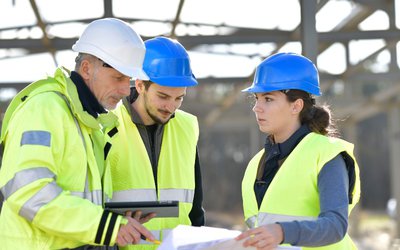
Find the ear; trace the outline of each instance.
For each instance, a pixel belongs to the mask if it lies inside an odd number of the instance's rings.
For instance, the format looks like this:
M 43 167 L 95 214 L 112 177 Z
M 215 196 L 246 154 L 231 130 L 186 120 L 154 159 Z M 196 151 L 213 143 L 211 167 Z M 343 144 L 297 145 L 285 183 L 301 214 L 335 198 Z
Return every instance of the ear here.
M 141 94 L 143 91 L 144 93 L 145 88 L 144 84 L 142 80 L 137 80 L 139 79 L 135 80 L 135 86 L 138 93 Z
M 304 106 L 304 102 L 303 99 L 300 98 L 298 99 L 292 103 L 292 114 L 300 114 L 300 113 L 302 110 Z
M 89 80 L 90 79 L 93 68 L 93 66 L 90 62 L 90 61 L 85 59 L 83 60 L 82 61 L 79 70 L 79 72 L 81 76 L 85 81 L 85 82 Z

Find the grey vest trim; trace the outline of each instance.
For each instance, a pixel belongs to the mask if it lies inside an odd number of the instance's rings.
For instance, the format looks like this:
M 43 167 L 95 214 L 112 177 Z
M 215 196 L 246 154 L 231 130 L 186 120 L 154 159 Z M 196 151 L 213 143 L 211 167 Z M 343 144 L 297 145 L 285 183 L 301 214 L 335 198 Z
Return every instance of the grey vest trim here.
M 115 202 L 120 201 L 157 201 L 157 197 L 156 190 L 154 189 L 129 189 L 131 190 L 126 190 L 113 192 L 113 195 L 111 201 Z
M 287 222 L 296 221 L 313 220 L 311 221 L 317 220 L 317 217 L 303 216 L 293 216 L 276 214 L 268 213 L 258 213 L 260 214 L 251 217 L 246 220 L 246 223 L 249 228 L 254 228 L 262 225 L 271 224 L 278 222 Z
M 89 200 L 93 203 L 97 205 L 102 205 L 102 195 L 103 195 L 101 190 L 95 190 L 91 191 L 81 192 L 77 192 L 75 191 L 71 192 L 71 195 L 75 196 Z
M 179 202 L 192 203 L 194 198 L 194 190 L 184 189 L 161 189 L 159 190 L 160 196 L 160 200 L 178 200 Z

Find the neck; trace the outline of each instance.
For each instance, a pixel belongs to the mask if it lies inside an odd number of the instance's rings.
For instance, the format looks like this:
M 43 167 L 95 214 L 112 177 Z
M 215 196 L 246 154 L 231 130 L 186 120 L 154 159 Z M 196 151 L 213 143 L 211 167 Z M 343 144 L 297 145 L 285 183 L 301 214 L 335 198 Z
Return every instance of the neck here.
M 142 98 L 140 94 L 135 101 L 131 104 L 132 108 L 134 108 L 139 115 L 142 120 L 143 124 L 147 126 L 147 125 L 151 125 L 155 124 L 154 120 L 149 116 L 145 107 L 143 98 Z
M 273 135 L 273 139 L 275 143 L 282 143 L 288 139 L 289 139 L 291 135 L 292 135 L 301 127 L 301 123 L 299 121 L 297 122 L 292 124 L 285 128 L 281 131 Z

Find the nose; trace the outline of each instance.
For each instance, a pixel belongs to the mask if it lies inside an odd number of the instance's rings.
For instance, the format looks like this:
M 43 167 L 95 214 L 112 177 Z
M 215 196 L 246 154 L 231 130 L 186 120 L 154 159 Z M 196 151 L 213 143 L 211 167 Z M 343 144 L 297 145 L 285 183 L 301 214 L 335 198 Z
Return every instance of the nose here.
M 263 111 L 258 101 L 256 101 L 252 109 L 254 113 L 259 113 Z
M 173 101 L 168 101 L 164 106 L 165 110 L 171 113 L 176 112 L 174 111 L 178 108 Z

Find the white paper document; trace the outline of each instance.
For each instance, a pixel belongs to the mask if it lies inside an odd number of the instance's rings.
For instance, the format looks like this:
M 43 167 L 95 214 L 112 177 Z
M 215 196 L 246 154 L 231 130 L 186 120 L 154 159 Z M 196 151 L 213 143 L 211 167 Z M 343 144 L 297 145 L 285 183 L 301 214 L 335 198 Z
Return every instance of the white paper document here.
M 236 241 L 234 238 L 240 234 L 240 231 L 211 227 L 196 227 L 180 225 L 173 230 L 163 241 L 157 250 L 253 250 L 257 248 L 251 247 L 244 248 L 242 245 L 242 241 Z M 286 247 L 280 246 L 276 249 L 282 250 L 286 249 L 295 250 L 300 250 L 300 247 Z

